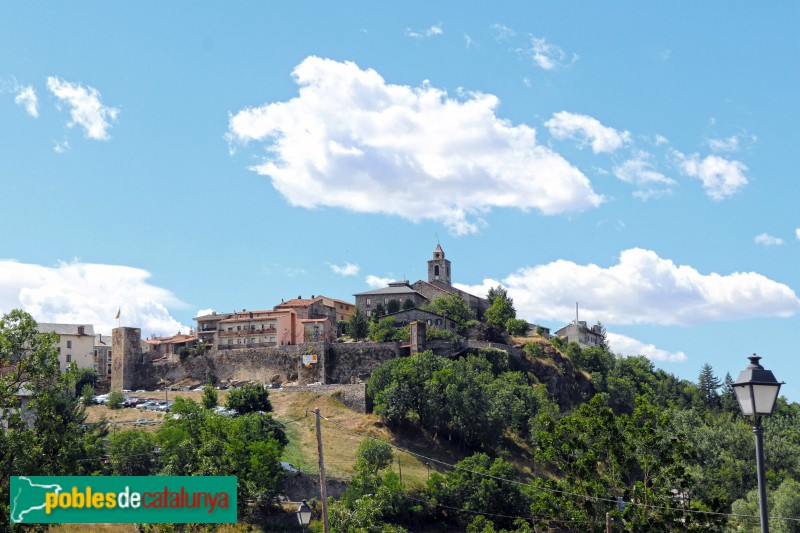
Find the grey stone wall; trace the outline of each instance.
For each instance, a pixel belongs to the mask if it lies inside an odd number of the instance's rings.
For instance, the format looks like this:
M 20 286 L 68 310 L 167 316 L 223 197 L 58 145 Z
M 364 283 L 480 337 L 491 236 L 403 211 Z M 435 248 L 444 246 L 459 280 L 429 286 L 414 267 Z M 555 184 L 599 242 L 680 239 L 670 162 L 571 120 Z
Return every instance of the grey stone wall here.
M 374 369 L 385 361 L 399 357 L 401 353 L 398 343 L 373 343 L 364 342 L 360 343 L 335 343 L 330 345 L 328 353 L 326 383 L 349 383 L 360 380 L 366 381 Z
M 302 392 L 309 393 L 309 392 L 332 397 L 352 410 L 363 413 L 367 413 L 366 394 L 366 383 L 358 383 L 356 384 L 338 384 L 294 386 L 284 387 L 280 389 L 281 392 L 292 393 Z
M 140 328 L 121 327 L 112 330 L 112 371 L 110 387 L 111 391 L 134 390 L 136 382 L 136 367 L 141 358 L 141 332 Z

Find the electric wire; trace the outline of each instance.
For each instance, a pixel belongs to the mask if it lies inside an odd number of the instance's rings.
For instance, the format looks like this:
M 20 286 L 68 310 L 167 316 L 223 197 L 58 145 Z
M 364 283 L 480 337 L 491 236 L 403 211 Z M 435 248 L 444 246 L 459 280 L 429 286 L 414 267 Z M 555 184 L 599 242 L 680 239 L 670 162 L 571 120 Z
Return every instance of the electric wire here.
M 348 428 L 320 414 L 321 418 L 345 431 L 367 438 L 384 443 L 407 454 L 451 468 L 455 470 L 459 470 L 483 477 L 512 484 L 529 487 L 533 489 L 568 496 L 572 496 L 592 501 L 605 502 L 617 505 L 621 502 L 615 499 L 593 496 L 539 486 L 515 480 L 508 479 L 481 472 L 471 470 L 414 452 L 390 442 Z M 621 501 L 626 505 L 643 507 L 654 509 L 672 511 L 683 513 L 698 514 L 716 516 L 725 516 L 741 518 L 759 518 L 758 516 L 741 514 L 678 508 L 653 505 L 630 501 Z M 769 519 L 800 522 L 800 518 L 770 516 Z

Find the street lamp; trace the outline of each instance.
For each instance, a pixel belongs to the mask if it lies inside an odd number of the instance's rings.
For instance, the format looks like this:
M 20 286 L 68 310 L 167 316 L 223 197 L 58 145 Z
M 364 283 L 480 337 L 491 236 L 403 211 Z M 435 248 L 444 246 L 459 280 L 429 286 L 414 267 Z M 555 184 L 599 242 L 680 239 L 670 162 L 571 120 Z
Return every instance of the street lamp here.
M 306 500 L 302 500 L 302 502 L 298 508 L 296 512 L 299 524 L 302 526 L 304 531 L 306 527 L 310 522 L 312 513 L 312 509 L 308 505 Z
M 760 357 L 755 354 L 747 358 L 752 362 L 746 369 L 741 372 L 736 381 L 732 385 L 743 414 L 754 417 L 753 431 L 755 435 L 759 496 L 761 531 L 765 533 L 769 531 L 767 511 L 766 484 L 764 469 L 763 436 L 763 429 L 761 423 L 761 416 L 769 416 L 773 413 L 780 388 L 783 382 L 778 382 L 771 371 L 765 369 L 759 363 Z

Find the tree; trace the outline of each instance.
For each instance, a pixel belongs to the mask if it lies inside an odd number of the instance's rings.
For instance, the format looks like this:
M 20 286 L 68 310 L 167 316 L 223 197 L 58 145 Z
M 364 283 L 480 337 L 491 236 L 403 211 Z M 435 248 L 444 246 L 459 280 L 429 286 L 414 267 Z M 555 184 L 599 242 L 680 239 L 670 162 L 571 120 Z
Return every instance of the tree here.
M 86 423 L 86 411 L 75 394 L 75 383 L 69 374 L 61 374 L 56 348 L 57 336 L 53 333 L 39 333 L 37 324 L 30 315 L 20 310 L 14 310 L 0 317 L 0 391 L 0 524 L 9 524 L 9 484 L 11 475 L 89 475 L 102 472 L 103 440 L 107 435 L 100 423 Z
M 488 310 L 485 312 L 484 317 L 486 322 L 505 328 L 506 322 L 510 319 L 516 318 L 516 312 L 510 300 L 502 296 L 497 296 Z
M 402 308 L 403 310 L 407 310 L 414 309 L 415 305 L 411 298 L 406 298 L 403 303 Z
M 502 298 L 506 300 L 513 306 L 513 300 L 508 297 L 507 290 L 501 285 L 497 285 L 499 286 L 490 288 L 487 294 L 487 299 L 491 306 L 497 298 Z
M 449 294 L 440 296 L 431 301 L 424 304 L 421 309 L 442 315 L 453 320 L 461 326 L 465 325 L 468 321 L 475 318 L 474 314 L 471 309 L 467 306 L 464 300 L 457 294 Z
M 519 485 L 503 480 L 508 479 L 513 480 L 516 476 L 513 466 L 506 460 L 499 458 L 492 460 L 487 454 L 477 453 L 457 463 L 455 468 L 446 477 L 434 472 L 428 484 L 430 494 L 434 501 L 443 506 L 441 512 L 445 517 L 464 521 L 471 520 L 477 514 L 488 513 L 486 517 L 501 525 L 511 525 L 511 519 L 498 516 L 497 511 L 502 508 L 503 514 L 511 516 L 527 514 L 526 502 Z
M 271 502 L 281 489 L 283 473 L 280 463 L 282 452 L 288 441 L 284 426 L 266 413 L 249 413 L 234 418 L 221 416 L 204 408 L 192 400 L 179 397 L 174 403 L 172 413 L 181 416 L 167 419 L 156 434 L 156 442 L 160 449 L 161 475 L 190 475 L 211 476 L 226 475 L 237 476 L 237 498 L 240 517 L 253 511 L 249 501 Z
M 369 332 L 369 322 L 361 309 L 357 307 L 354 314 L 348 322 L 347 327 L 347 332 L 348 336 L 357 341 L 366 337 Z
M 74 362 L 69 365 L 68 371 L 70 378 L 74 383 L 75 395 L 81 395 L 85 385 L 89 385 L 94 389 L 99 381 L 99 375 L 94 369 L 88 368 L 78 368 Z
M 157 460 L 154 449 L 156 445 L 152 434 L 143 430 L 131 429 L 110 435 L 108 449 L 109 464 L 112 475 L 121 476 L 147 476 L 155 472 L 157 465 Z
M 233 409 L 239 414 L 243 414 L 257 412 L 271 412 L 272 408 L 268 392 L 263 385 L 257 384 L 245 384 L 241 389 L 233 389 L 228 392 L 226 405 L 229 409 Z
M 370 336 L 373 341 L 381 343 L 384 342 L 389 342 L 395 339 L 398 331 L 394 324 L 395 324 L 395 317 L 386 317 L 381 319 L 376 323 L 370 324 Z
M 505 326 L 506 330 L 510 335 L 517 336 L 525 336 L 529 329 L 529 325 L 527 321 L 520 319 L 512 318 L 507 320 Z
M 387 313 L 390 314 L 400 311 L 401 305 L 399 301 L 395 299 L 390 299 L 387 305 Z
M 710 364 L 705 363 L 701 369 L 698 380 L 698 392 L 700 401 L 706 408 L 713 409 L 720 407 L 720 397 L 717 391 L 721 385 L 720 380 L 716 377 Z
M 215 408 L 218 404 L 218 395 L 212 384 L 210 379 L 209 379 L 203 390 L 201 401 L 202 405 L 207 409 L 211 409 Z

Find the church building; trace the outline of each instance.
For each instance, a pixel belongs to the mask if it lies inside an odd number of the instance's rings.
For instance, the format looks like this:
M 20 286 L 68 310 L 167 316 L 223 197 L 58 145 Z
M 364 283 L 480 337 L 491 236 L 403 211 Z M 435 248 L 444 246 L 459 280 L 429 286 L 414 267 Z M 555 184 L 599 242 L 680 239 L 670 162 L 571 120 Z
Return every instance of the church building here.
M 487 299 L 473 295 L 452 286 L 451 277 L 451 261 L 447 259 L 441 246 L 437 244 L 432 259 L 428 260 L 428 281 L 419 280 L 412 284 L 407 281 L 392 282 L 387 287 L 370 291 L 355 294 L 356 306 L 369 316 L 375 308 L 379 302 L 385 310 L 391 300 L 397 300 L 402 307 L 406 300 L 411 300 L 414 307 L 418 307 L 426 302 L 431 301 L 438 297 L 450 294 L 458 294 L 478 318 L 482 318 L 484 313 L 489 308 L 489 303 Z

